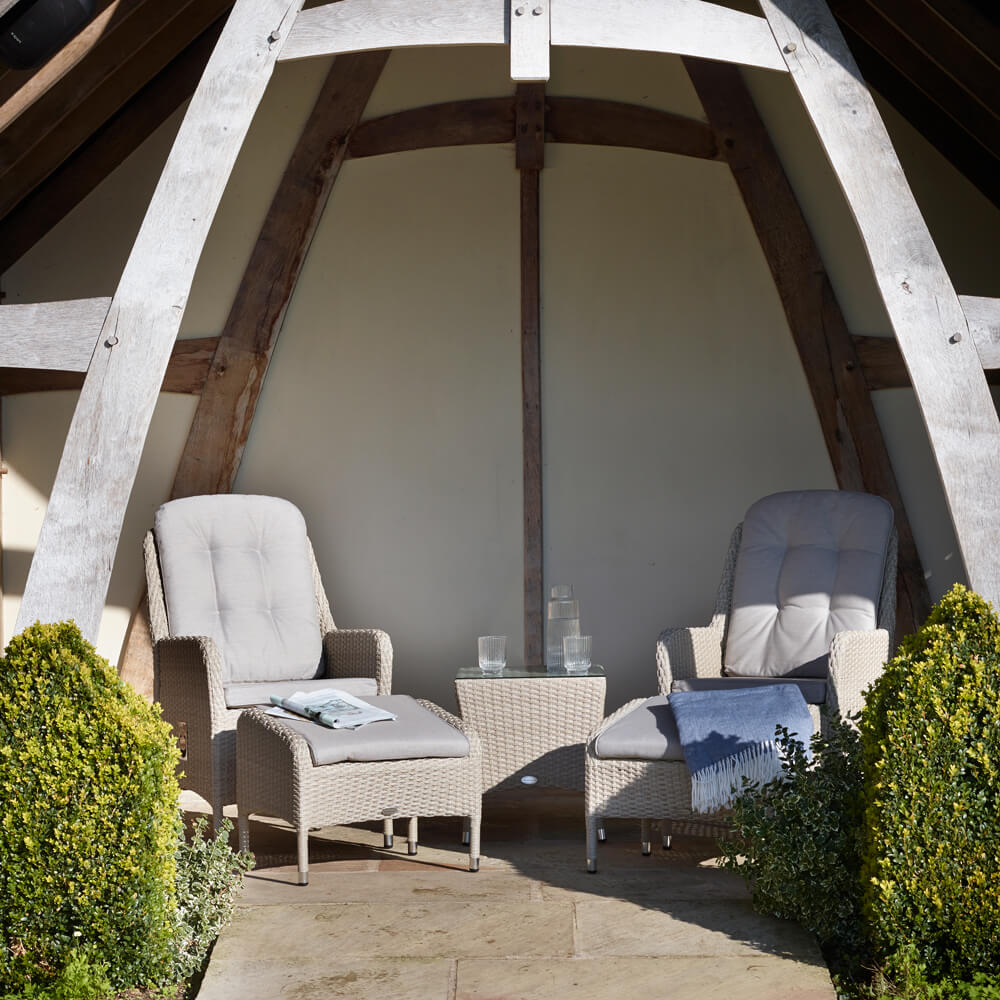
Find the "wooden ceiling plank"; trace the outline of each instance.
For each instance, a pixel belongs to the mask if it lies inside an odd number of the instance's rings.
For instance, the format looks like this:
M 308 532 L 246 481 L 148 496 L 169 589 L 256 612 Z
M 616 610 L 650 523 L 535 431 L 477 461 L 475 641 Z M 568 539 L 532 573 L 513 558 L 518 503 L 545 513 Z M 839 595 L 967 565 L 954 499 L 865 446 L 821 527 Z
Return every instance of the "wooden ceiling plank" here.
M 1000 161 L 944 111 L 885 60 L 848 26 L 843 25 L 844 35 L 867 83 L 878 92 L 985 196 L 1000 208 Z
M 0 306 L 0 367 L 6 367 L 85 372 L 89 365 L 111 303 L 111 298 L 88 299 L 26 304 L 12 304 Z
M 235 161 L 280 52 L 280 35 L 302 4 L 299 0 L 237 0 L 183 121 L 126 264 L 73 417 L 25 587 L 15 632 L 38 619 L 47 623 L 73 617 L 87 638 L 96 638 L 123 519 L 154 407 L 183 315 L 197 262 Z
M 929 7 L 980 51 L 993 65 L 1000 66 L 1000 23 L 985 16 L 968 0 L 922 0 L 923 4 Z
M 0 271 L 6 270 L 62 219 L 192 95 L 226 19 L 220 18 L 102 126 L 40 185 L 18 204 L 14 210 L 0 220 Z
M 919 48 L 894 24 L 872 5 L 862 0 L 849 0 L 838 6 L 837 16 L 926 97 L 995 156 L 1000 154 L 1000 119 L 996 107 L 985 103 L 963 86 L 956 78 Z M 1000 94 L 1000 72 L 994 74 L 986 94 Z
M 898 615 L 901 634 L 913 629 L 930 610 L 930 602 L 913 535 L 877 417 L 847 323 L 838 304 L 821 255 L 776 152 L 738 68 L 714 62 L 686 59 L 685 64 L 730 166 L 771 271 L 808 382 L 836 479 L 841 489 L 868 491 L 883 497 L 893 506 L 899 539 Z
M 0 135 L 0 217 L 5 215 L 46 177 L 180 52 L 210 25 L 225 5 L 224 0 L 194 0 L 191 6 L 197 11 L 196 15 L 174 17 L 141 48 L 120 63 L 116 71 L 100 77 L 88 93 L 81 92 L 63 117 L 45 118 L 37 130 L 19 140 L 20 133 L 34 122 L 34 115 L 24 115 Z
M 694 56 L 744 64 L 785 72 L 786 67 L 763 18 L 699 0 L 559 0 L 553 6 L 551 22 L 551 44 L 653 51 Z
M 1000 422 L 961 305 L 911 191 L 880 116 L 843 37 L 823 0 L 761 0 L 761 5 L 787 61 L 796 88 L 834 170 L 860 232 L 880 294 L 907 365 L 937 463 L 970 586 L 990 602 L 1000 602 L 1000 473 Z
M 283 324 L 285 313 L 320 218 L 343 161 L 350 135 L 362 114 L 387 59 L 387 51 L 343 56 L 335 60 L 274 196 L 221 335 L 206 388 L 202 394 L 177 471 L 172 496 L 229 492 L 235 480 L 271 355 Z
M 505 5 L 503 0 L 346 0 L 317 8 L 303 11 L 296 19 L 281 56 L 281 61 L 344 53 L 418 46 L 451 45 L 506 44 Z

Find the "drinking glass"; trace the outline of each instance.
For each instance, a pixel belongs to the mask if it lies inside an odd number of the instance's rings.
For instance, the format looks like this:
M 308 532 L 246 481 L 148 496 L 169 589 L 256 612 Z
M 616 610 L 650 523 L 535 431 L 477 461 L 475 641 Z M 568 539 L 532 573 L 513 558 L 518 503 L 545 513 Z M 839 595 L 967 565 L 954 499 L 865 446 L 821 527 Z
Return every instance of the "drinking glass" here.
M 566 635 L 563 639 L 563 666 L 567 673 L 582 673 L 588 671 L 591 665 L 592 636 Z
M 506 636 L 479 636 L 478 641 L 478 650 L 479 666 L 483 673 L 494 674 L 502 672 L 506 664 Z

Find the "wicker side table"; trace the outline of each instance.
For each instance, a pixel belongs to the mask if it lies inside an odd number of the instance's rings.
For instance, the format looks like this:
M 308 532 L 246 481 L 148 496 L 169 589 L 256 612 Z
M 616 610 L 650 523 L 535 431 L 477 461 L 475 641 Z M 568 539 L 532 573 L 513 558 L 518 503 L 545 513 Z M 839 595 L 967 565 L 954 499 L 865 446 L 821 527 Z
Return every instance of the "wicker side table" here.
M 534 777 L 541 786 L 584 790 L 585 747 L 590 733 L 603 720 L 606 682 L 604 668 L 594 665 L 585 674 L 549 673 L 543 668 L 506 668 L 502 673 L 486 675 L 476 667 L 461 669 L 454 680 L 461 717 L 478 733 L 482 742 L 484 791 L 518 786 L 523 778 Z

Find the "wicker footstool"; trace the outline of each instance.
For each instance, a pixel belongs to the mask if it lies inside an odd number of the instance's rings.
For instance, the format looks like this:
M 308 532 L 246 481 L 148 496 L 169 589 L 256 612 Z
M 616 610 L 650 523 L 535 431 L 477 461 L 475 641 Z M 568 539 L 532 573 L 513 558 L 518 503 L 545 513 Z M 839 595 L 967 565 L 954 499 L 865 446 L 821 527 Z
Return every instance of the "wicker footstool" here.
M 308 884 L 308 832 L 309 828 L 409 817 L 409 853 L 416 854 L 416 819 L 421 816 L 459 816 L 465 818 L 469 831 L 469 870 L 478 871 L 482 788 L 482 759 L 479 739 L 469 725 L 432 703 L 403 696 L 385 696 L 366 699 L 399 715 L 395 721 L 373 723 L 357 731 L 328 729 L 315 723 L 272 717 L 259 708 L 247 709 L 237 723 L 237 798 L 240 848 L 249 850 L 249 819 L 254 813 L 283 819 L 297 830 L 299 885 Z

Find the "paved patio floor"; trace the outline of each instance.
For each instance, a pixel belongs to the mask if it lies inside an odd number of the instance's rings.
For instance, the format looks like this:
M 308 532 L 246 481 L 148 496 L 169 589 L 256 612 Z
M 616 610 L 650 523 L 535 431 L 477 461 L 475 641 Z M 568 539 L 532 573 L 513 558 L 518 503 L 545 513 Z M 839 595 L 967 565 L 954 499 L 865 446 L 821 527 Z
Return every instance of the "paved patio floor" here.
M 215 947 L 197 1000 L 333 1000 L 552 1000 L 570 997 L 581 1000 L 731 1000 L 833 1000 L 835 993 L 816 945 L 796 924 L 756 916 L 741 880 L 717 867 L 712 840 L 676 837 L 669 852 L 658 847 L 648 859 L 640 854 L 638 823 L 612 822 L 599 856 L 600 872 L 590 876 L 585 870 L 581 795 L 537 789 L 492 794 L 485 799 L 481 871 L 468 873 L 458 820 L 422 820 L 420 853 L 413 859 L 406 855 L 405 822 L 399 822 L 394 850 L 383 849 L 380 827 L 335 827 L 312 834 L 310 885 L 295 886 L 294 835 L 277 824 L 253 823 L 251 838 L 260 868 L 247 877 L 238 913 Z

